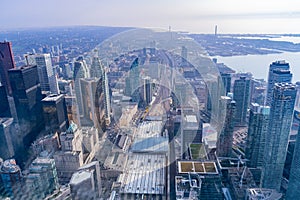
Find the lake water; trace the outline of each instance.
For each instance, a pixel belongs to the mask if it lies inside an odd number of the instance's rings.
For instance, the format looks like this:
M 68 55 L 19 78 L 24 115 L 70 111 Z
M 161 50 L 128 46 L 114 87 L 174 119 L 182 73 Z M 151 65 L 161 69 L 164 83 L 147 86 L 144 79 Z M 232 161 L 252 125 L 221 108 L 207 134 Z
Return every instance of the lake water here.
M 278 54 L 256 55 L 235 56 L 229 57 L 225 57 L 217 56 L 212 58 L 217 58 L 219 63 L 223 63 L 237 72 L 250 72 L 253 74 L 254 78 L 263 78 L 267 81 L 267 75 L 269 67 L 269 66 L 273 61 L 280 60 L 285 60 L 290 64 L 290 68 L 293 75 L 293 82 L 300 81 L 300 52 L 294 53 L 289 52 L 286 52 Z

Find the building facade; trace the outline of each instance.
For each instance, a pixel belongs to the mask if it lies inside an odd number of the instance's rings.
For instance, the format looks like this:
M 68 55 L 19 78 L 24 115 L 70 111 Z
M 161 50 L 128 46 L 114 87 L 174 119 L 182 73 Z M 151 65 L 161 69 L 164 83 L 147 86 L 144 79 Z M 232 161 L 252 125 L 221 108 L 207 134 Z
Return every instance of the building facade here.
M 266 137 L 268 133 L 268 129 L 270 113 L 270 107 L 266 106 L 260 106 L 259 104 L 253 103 L 252 102 L 250 109 L 250 115 L 249 119 L 248 132 L 246 146 L 246 151 L 245 155 L 249 162 L 248 166 L 251 167 L 262 167 L 263 163 L 264 154 L 264 150 L 266 141 Z
M 247 110 L 249 105 L 250 100 L 250 96 L 251 86 L 250 84 L 251 80 L 247 78 L 242 76 L 240 79 L 235 80 L 233 90 L 233 99 L 236 103 L 236 110 L 235 121 L 236 125 L 242 125 L 240 126 L 246 125 Z
M 288 83 L 275 83 L 274 90 L 272 94 L 272 99 L 271 104 L 269 125 L 268 132 L 266 139 L 267 143 L 266 144 L 264 156 L 264 162 L 263 166 L 261 183 L 262 187 L 271 189 L 275 189 L 279 192 L 280 190 L 283 172 L 286 157 L 288 142 L 293 114 L 294 110 L 294 106 L 296 95 L 296 89 L 295 85 Z
M 271 105 L 272 97 L 272 93 L 274 86 L 275 83 L 278 82 L 284 82 L 279 80 L 279 78 L 278 76 L 276 82 L 274 79 L 274 70 L 289 70 L 290 68 L 289 63 L 288 63 L 283 60 L 279 61 L 276 61 L 271 63 L 269 67 L 268 79 L 267 94 L 266 101 L 266 105 L 269 106 Z

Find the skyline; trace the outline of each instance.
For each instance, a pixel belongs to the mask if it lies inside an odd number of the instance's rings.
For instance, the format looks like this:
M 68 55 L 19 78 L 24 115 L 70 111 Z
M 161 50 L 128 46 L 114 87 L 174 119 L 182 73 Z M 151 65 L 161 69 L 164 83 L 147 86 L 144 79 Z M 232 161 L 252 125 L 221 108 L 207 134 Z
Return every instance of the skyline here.
M 214 27 L 218 24 L 218 33 L 300 33 L 300 28 L 297 23 L 300 18 L 300 3 L 294 0 L 280 1 L 266 1 L 262 2 L 257 0 L 244 2 L 233 0 L 226 1 L 226 5 L 220 0 L 205 1 L 188 0 L 190 1 L 176 0 L 166 0 L 162 2 L 156 0 L 149 2 L 143 2 L 136 0 L 130 0 L 125 3 L 121 0 L 105 1 L 107 2 L 91 0 L 87 3 L 82 0 L 76 0 L 72 1 L 66 0 L 62 2 L 57 0 L 43 2 L 36 0 L 29 0 L 25 2 L 10 1 L 1 3 L 5 9 L 1 11 L 0 16 L 3 20 L 0 30 L 20 28 L 54 27 L 57 26 L 79 26 L 83 25 L 106 26 L 137 27 L 151 27 L 168 29 L 170 25 L 174 31 L 186 31 L 194 33 L 214 33 Z

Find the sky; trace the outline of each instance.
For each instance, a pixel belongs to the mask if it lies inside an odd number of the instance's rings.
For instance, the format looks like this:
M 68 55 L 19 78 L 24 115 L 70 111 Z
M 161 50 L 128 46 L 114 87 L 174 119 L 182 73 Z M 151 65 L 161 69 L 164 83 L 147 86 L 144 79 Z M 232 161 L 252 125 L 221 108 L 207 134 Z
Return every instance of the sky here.
M 216 24 L 218 27 L 218 33 L 300 33 L 300 0 L 234 0 L 25 0 L 0 0 L 1 9 L 0 16 L 0 30 L 15 28 L 62 26 L 85 25 L 115 26 L 136 27 L 148 27 L 163 28 L 167 29 L 170 25 L 173 30 L 182 31 L 186 31 L 194 33 L 213 33 Z

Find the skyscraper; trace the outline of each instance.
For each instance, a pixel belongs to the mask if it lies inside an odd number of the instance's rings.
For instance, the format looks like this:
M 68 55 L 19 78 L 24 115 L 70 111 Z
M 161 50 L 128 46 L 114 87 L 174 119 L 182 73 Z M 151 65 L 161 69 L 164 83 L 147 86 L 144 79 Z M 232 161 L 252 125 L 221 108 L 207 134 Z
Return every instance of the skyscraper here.
M 132 101 L 137 102 L 139 102 L 140 98 L 139 86 L 139 77 L 140 73 L 139 64 L 139 60 L 140 59 L 136 58 L 131 65 L 130 69 L 129 74 L 131 89 L 131 93 Z
M 152 99 L 152 86 L 150 77 L 146 77 L 144 78 L 143 91 L 143 101 L 147 104 L 145 105 L 149 105 L 151 103 Z
M 259 104 L 253 103 L 252 102 L 250 109 L 250 113 L 248 131 L 246 147 L 246 151 L 245 155 L 248 160 L 249 158 L 249 162 L 248 166 L 251 167 L 262 167 L 263 163 L 264 151 L 266 141 L 266 137 L 268 132 L 268 125 L 269 121 L 270 107 L 266 106 L 260 106 Z
M 250 97 L 251 86 L 250 84 L 251 80 L 243 76 L 239 79 L 235 80 L 234 84 L 233 93 L 233 99 L 236 103 L 236 112 L 235 119 L 236 125 L 242 125 L 242 126 L 246 124 L 246 120 L 248 105 L 249 107 Z
M 23 67 L 9 70 L 9 74 L 10 82 L 12 89 L 13 96 L 16 108 L 17 116 L 22 133 L 23 141 L 26 146 L 30 145 L 44 125 L 42 106 L 41 99 L 42 101 L 42 97 L 38 75 L 37 66 L 25 66 Z
M 5 86 L 0 84 L 0 106 L 1 104 L 0 109 L 0 117 L 11 117 L 11 114 L 10 107 L 7 94 Z
M 37 65 L 38 72 L 38 76 L 40 81 L 41 89 L 44 92 L 49 92 L 49 91 L 53 94 L 59 94 L 58 82 L 57 81 L 56 74 L 52 65 L 50 54 L 30 54 L 32 55 L 27 55 L 27 60 L 29 65 Z
M 296 89 L 295 85 L 288 83 L 275 83 L 274 89 L 272 94 L 269 125 L 268 132 L 266 137 L 266 141 L 268 141 L 266 144 L 264 156 L 264 162 L 263 166 L 261 183 L 263 188 L 277 189 L 275 190 L 280 191 L 281 183 L 286 155 L 287 148 L 293 113 L 294 109 L 294 105 L 296 96 Z
M 299 191 L 300 185 L 300 144 L 300 130 L 299 128 L 298 132 L 295 146 L 292 163 L 290 171 L 289 178 L 288 188 L 286 194 L 286 200 L 292 200 L 296 199 L 300 197 L 300 189 Z
M 97 119 L 96 114 L 96 108 L 95 101 L 96 101 L 95 97 L 99 78 L 81 78 L 80 81 L 82 97 L 83 111 L 83 115 L 80 120 L 82 126 L 94 126 L 98 128 L 100 127 L 100 125 Z
M 11 69 L 15 68 L 15 66 L 13 54 L 11 44 L 10 42 L 0 42 L 0 81 L 5 87 L 8 95 L 11 95 L 11 88 L 9 79 L 8 74 L 8 70 Z
M 224 94 L 222 94 L 226 96 L 230 91 L 231 87 L 231 74 L 227 73 L 224 73 L 220 72 L 221 77 L 224 85 Z
M 234 124 L 234 120 L 236 105 L 235 101 L 234 101 L 229 97 L 225 96 L 221 96 L 220 101 L 220 110 L 222 110 L 224 123 L 220 133 L 217 139 L 217 148 L 216 150 L 217 156 L 222 157 L 230 157 L 232 154 L 233 134 Z
M 78 107 L 79 115 L 82 116 L 83 114 L 83 103 L 80 83 L 80 79 L 83 78 L 89 78 L 90 76 L 90 72 L 84 59 L 82 58 L 84 57 L 80 57 L 75 61 L 74 66 L 74 82 L 75 88 L 74 86 L 76 97 L 76 102 Z
M 266 100 L 266 105 L 269 106 L 271 105 L 272 97 L 272 91 L 275 83 L 282 82 L 290 82 L 289 77 L 291 78 L 289 74 L 291 73 L 284 73 L 282 74 L 278 71 L 277 71 L 276 75 L 274 75 L 274 71 L 276 70 L 289 70 L 290 67 L 288 63 L 283 60 L 279 61 L 276 61 L 271 63 L 269 68 L 268 79 L 267 95 Z M 281 78 L 282 76 L 282 80 Z
M 57 131 L 65 131 L 68 127 L 69 124 L 68 119 L 66 105 L 64 97 L 64 95 L 60 94 L 62 95 L 50 95 L 42 99 L 44 117 L 46 130 L 48 130 L 54 133 Z

